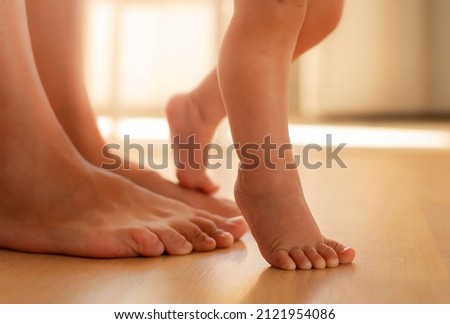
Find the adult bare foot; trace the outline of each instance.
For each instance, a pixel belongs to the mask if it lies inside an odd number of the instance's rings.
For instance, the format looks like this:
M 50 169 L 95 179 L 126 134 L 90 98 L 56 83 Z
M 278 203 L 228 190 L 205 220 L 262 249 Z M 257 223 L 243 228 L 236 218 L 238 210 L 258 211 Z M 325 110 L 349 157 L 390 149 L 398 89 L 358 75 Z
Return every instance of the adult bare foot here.
M 246 231 L 246 223 L 241 217 L 228 219 L 189 207 L 180 202 L 157 195 L 136 185 L 124 178 L 97 168 L 87 162 L 76 152 L 60 128 L 56 127 L 56 120 L 49 118 L 45 128 L 36 128 L 39 122 L 28 128 L 25 134 L 17 134 L 18 130 L 12 123 L 6 125 L 7 131 L 15 140 L 2 145 L 0 160 L 3 167 L 0 173 L 1 192 L 0 199 L 0 247 L 36 253 L 53 253 L 98 258 L 127 257 L 139 255 L 151 257 L 165 253 L 179 255 L 228 247 Z M 33 142 L 36 137 L 39 141 Z
M 241 215 L 241 213 L 234 201 L 207 194 L 198 190 L 186 188 L 176 184 L 164 178 L 158 173 L 149 169 L 139 169 L 138 165 L 134 163 L 131 163 L 131 168 L 127 170 L 123 169 L 119 169 L 114 172 L 123 176 L 129 179 L 135 183 L 151 191 L 170 198 L 177 200 L 195 208 L 204 210 L 214 214 L 226 217 L 232 217 Z
M 218 186 L 212 182 L 210 178 L 206 175 L 206 171 L 203 153 L 205 146 L 211 142 L 215 129 L 215 125 L 205 120 L 194 92 L 174 96 L 169 102 L 166 108 L 166 114 L 170 129 L 172 141 L 174 145 L 175 157 L 175 161 L 177 168 L 177 177 L 181 186 L 188 188 L 202 191 L 208 194 L 214 193 L 218 190 Z M 193 149 L 183 149 L 180 144 L 185 145 L 188 143 L 192 143 L 200 147 Z
M 63 254 L 90 257 L 158 256 L 165 252 L 174 255 L 185 254 L 195 251 L 209 251 L 219 247 L 228 247 L 247 230 L 243 218 L 228 219 L 192 208 L 180 202 L 154 194 L 136 185 L 127 179 L 100 169 L 87 162 L 77 151 L 59 123 L 50 106 L 43 88 L 34 62 L 28 34 L 25 1 L 0 1 L 0 126 L 4 139 L 0 143 L 0 247 L 30 252 Z
M 352 263 L 355 256 L 354 249 L 346 247 L 336 241 L 325 238 L 321 233 L 314 219 L 304 198 L 297 170 L 285 171 L 276 171 L 265 172 L 264 177 L 257 171 L 244 171 L 240 170 L 235 187 L 235 195 L 237 203 L 248 223 L 263 256 L 271 265 L 285 270 L 304 269 L 319 269 L 336 267 L 340 264 Z

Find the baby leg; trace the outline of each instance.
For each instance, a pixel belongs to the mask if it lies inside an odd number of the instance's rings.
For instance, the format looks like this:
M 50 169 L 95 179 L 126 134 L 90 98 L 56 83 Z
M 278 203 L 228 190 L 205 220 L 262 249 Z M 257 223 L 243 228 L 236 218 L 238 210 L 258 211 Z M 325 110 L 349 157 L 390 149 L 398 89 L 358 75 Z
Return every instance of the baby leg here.
M 250 166 L 241 163 L 235 187 L 235 195 L 238 205 L 247 221 L 265 259 L 271 264 L 282 269 L 335 267 L 340 263 L 351 263 L 356 255 L 353 249 L 347 248 L 335 241 L 326 239 L 321 233 L 309 209 L 304 197 L 298 172 L 290 167 L 293 163 L 293 155 L 291 150 L 286 150 L 286 144 L 290 143 L 288 131 L 288 96 L 290 65 L 296 48 L 297 39 L 306 15 L 308 0 L 236 0 L 234 14 L 222 46 L 218 68 L 219 81 L 230 124 L 234 142 L 242 148 L 246 145 L 252 145 L 252 154 L 257 156 L 260 163 Z M 247 162 L 245 150 L 237 150 L 242 163 Z M 268 155 L 262 145 L 269 137 L 271 148 Z
M 195 136 L 195 140 L 202 148 L 211 141 L 216 128 L 226 115 L 226 111 L 219 88 L 216 69 L 212 70 L 202 82 L 191 92 L 177 95 L 170 100 L 167 106 L 166 112 L 173 140 L 176 135 L 181 143 L 187 143 L 190 136 Z M 319 43 L 335 29 L 340 19 L 343 6 L 343 0 L 310 0 L 302 28 L 298 35 L 296 44 L 292 59 L 294 60 Z M 200 190 L 206 193 L 214 193 L 218 188 L 207 176 L 205 170 L 205 163 L 201 149 L 191 152 L 175 148 L 178 152 L 179 161 L 184 167 L 177 170 L 177 176 L 181 185 L 187 188 Z M 196 168 L 189 165 L 189 159 L 193 160 L 200 166 Z

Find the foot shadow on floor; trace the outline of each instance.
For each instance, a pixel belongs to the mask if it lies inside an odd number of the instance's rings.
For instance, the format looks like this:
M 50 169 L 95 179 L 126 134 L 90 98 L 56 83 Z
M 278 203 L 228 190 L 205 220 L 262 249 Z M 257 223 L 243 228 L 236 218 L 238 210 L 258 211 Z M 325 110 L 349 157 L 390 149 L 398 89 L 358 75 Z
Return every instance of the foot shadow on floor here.
M 327 300 L 321 301 L 319 295 L 324 295 L 332 293 L 331 289 L 335 286 L 336 281 L 349 280 L 348 278 L 352 278 L 356 270 L 356 265 L 345 265 L 334 269 L 316 270 L 308 270 L 284 271 L 271 267 L 262 272 L 254 286 L 241 302 L 245 304 L 294 304 L 317 303 L 327 303 Z

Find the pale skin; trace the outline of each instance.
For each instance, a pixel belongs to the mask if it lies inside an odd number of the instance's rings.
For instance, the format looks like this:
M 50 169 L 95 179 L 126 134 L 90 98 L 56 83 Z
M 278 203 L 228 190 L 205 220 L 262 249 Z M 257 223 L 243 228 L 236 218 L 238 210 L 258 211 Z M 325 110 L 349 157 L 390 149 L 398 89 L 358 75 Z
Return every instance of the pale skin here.
M 33 53 L 27 21 L 27 8 L 30 22 L 33 26 L 33 14 L 40 9 L 31 7 L 33 3 L 54 14 L 58 3 L 75 4 L 79 1 L 33 1 L 15 0 L 0 2 L 0 125 L 4 138 L 0 145 L 0 247 L 29 252 L 62 254 L 87 257 L 109 258 L 139 256 L 154 257 L 163 254 L 180 255 L 229 247 L 246 232 L 247 225 L 242 217 L 224 218 L 211 212 L 194 208 L 174 199 L 160 195 L 134 183 L 125 177 L 102 170 L 86 159 L 90 139 L 95 133 L 84 139 L 76 138 L 61 121 L 63 114 L 58 112 L 57 100 L 50 94 L 52 86 L 63 93 L 59 99 L 68 98 L 68 106 L 76 110 L 73 115 L 86 122 L 90 113 L 86 107 L 78 110 L 72 106 L 78 99 L 82 103 L 85 98 L 73 98 L 82 90 L 70 88 L 72 84 L 64 82 L 68 77 L 79 78 L 82 70 L 70 70 L 70 64 L 54 60 L 55 69 L 62 69 L 64 77 L 53 79 L 45 76 L 42 69 L 37 69 L 36 62 L 44 60 Z M 77 23 L 76 14 L 71 18 L 62 10 L 59 23 L 67 22 L 67 34 Z M 78 7 L 69 6 L 73 14 Z M 61 56 L 69 55 L 61 48 Z
M 212 72 L 199 87 L 190 93 L 175 97 L 168 103 L 167 114 L 173 136 L 180 135 L 183 140 L 195 133 L 197 142 L 208 143 L 218 123 L 228 114 L 234 143 L 242 145 L 248 143 L 264 143 L 264 137 L 270 134 L 272 141 L 277 147 L 290 142 L 288 131 L 288 86 L 291 61 L 319 42 L 334 29 L 340 19 L 343 2 L 339 0 L 235 0 L 233 17 L 222 45 L 217 70 Z M 271 265 L 286 270 L 334 267 L 354 262 L 355 251 L 334 240 L 326 239 L 320 231 L 305 200 L 297 170 L 286 170 L 285 166 L 292 162 L 292 152 L 288 152 L 283 158 L 273 153 L 270 160 L 278 166 L 275 171 L 263 166 L 249 170 L 239 169 L 235 187 L 235 196 L 237 204 L 247 221 L 263 256 Z M 209 193 L 214 192 L 217 188 L 206 175 L 204 168 L 197 170 L 178 170 L 177 175 L 182 185 Z M 180 158 L 187 162 L 188 155 L 184 153 Z M 262 160 L 264 152 L 260 150 L 256 152 Z M 244 157 L 238 152 L 241 162 Z M 202 160 L 199 154 L 195 160 Z

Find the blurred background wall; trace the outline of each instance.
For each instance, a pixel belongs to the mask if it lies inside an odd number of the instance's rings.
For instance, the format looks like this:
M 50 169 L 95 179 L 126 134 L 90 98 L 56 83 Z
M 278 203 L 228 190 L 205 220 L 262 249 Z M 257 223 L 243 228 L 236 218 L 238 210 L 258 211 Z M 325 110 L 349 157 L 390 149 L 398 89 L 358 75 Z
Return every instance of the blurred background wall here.
M 421 116 L 450 114 L 450 0 L 347 0 L 343 17 L 337 30 L 319 46 L 306 54 L 293 68 L 292 78 L 291 113 L 293 118 L 318 119 L 329 116 Z M 87 2 L 86 29 L 86 77 L 93 104 L 99 114 L 110 118 L 162 116 L 165 103 L 172 94 L 193 88 L 215 64 L 221 39 L 232 12 L 232 2 L 227 0 L 91 0 Z
M 300 61 L 300 111 L 305 115 L 311 116 L 334 115 L 420 115 L 436 113 L 450 113 L 450 36 L 450 0 L 347 0 L 341 24 L 336 31 L 322 44 L 305 55 Z

